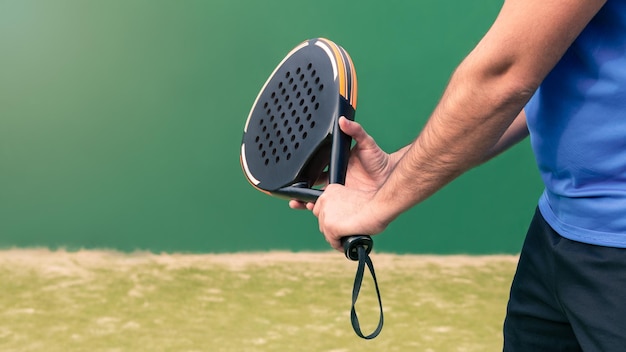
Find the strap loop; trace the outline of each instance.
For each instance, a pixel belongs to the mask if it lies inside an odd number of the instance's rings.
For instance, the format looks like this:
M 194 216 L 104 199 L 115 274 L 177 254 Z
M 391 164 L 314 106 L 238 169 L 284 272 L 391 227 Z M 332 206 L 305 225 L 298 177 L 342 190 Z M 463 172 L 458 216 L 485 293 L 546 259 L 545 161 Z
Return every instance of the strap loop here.
M 363 339 L 372 339 L 378 336 L 382 329 L 383 325 L 383 311 L 381 297 L 372 261 L 366 251 L 365 246 L 357 246 L 358 256 L 358 264 L 354 282 L 352 296 L 351 319 L 352 326 L 356 334 Z M 372 276 L 374 282 L 380 310 L 380 316 L 377 328 L 369 335 L 363 335 L 360 326 L 355 307 L 360 290 L 363 278 L 365 263 L 367 265 Z

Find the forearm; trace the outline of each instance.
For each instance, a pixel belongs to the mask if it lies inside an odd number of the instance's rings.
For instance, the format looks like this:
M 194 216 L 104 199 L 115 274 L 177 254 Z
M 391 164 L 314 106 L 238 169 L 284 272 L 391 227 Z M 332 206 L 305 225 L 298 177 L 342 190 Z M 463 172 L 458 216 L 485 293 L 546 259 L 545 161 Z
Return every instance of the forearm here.
M 523 109 L 493 147 L 485 154 L 481 163 L 487 162 L 496 156 L 523 140 L 529 135 L 529 131 L 527 125 L 525 113 Z
M 520 85 L 505 76 L 491 76 L 475 72 L 481 68 L 472 67 L 471 62 L 461 66 L 453 76 L 439 104 L 419 136 L 406 151 L 385 183 L 376 194 L 375 199 L 386 221 L 390 221 L 409 208 L 427 198 L 459 175 L 484 161 L 532 94 L 533 87 Z
M 486 162 L 521 141 L 528 136 L 529 132 L 526 123 L 526 116 L 524 110 L 522 110 L 497 142 L 484 156 L 480 163 Z M 393 169 L 411 147 L 412 143 L 390 154 L 390 163 Z

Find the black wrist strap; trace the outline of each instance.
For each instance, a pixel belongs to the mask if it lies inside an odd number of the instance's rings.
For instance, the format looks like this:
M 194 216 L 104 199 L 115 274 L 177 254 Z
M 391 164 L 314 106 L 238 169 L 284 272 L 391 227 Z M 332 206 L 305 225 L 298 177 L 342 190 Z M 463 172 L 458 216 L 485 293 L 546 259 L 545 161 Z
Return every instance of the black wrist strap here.
M 353 287 L 352 297 L 351 320 L 352 326 L 356 334 L 360 337 L 366 339 L 372 339 L 379 335 L 383 326 L 383 311 L 381 298 L 375 273 L 372 261 L 363 246 L 359 246 L 357 249 L 358 253 L 358 264 Z M 374 282 L 380 310 L 380 316 L 377 328 L 370 334 L 365 336 L 361 331 L 359 322 L 356 311 L 355 306 L 360 290 L 363 278 L 365 263 L 367 265 L 372 276 Z

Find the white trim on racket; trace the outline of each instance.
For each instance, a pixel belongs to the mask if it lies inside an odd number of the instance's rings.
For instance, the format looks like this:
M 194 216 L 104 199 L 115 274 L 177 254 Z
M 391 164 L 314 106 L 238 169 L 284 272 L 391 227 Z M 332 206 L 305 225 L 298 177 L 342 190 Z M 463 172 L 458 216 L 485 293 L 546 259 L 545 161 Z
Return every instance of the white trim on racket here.
M 315 45 L 321 48 L 325 51 L 331 62 L 333 70 L 333 76 L 334 80 L 336 80 L 338 75 L 337 62 L 336 64 L 335 58 L 332 51 L 326 44 L 319 40 L 315 42 Z
M 252 114 L 260 97 L 265 90 L 267 85 L 272 79 L 278 70 L 288 58 L 289 58 L 296 52 L 302 48 L 308 46 L 310 42 L 305 41 L 293 49 L 276 67 L 259 92 L 250 111 L 244 127 L 244 133 L 247 132 L 248 125 Z M 336 68 L 333 66 L 334 70 Z
M 242 164 L 248 178 L 254 185 L 257 185 L 261 182 L 255 178 L 251 173 L 248 167 L 246 158 L 245 147 L 245 143 L 243 143 L 241 147 L 242 148 L 241 152 Z

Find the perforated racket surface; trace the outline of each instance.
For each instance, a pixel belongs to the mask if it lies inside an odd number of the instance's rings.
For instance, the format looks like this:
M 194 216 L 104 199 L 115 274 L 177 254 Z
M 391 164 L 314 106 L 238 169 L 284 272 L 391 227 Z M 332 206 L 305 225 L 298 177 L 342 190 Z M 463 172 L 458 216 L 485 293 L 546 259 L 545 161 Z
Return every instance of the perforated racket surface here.
M 356 106 L 356 76 L 353 64 L 345 50 L 327 39 L 318 38 L 305 41 L 292 50 L 274 71 L 255 100 L 245 125 L 241 151 L 241 164 L 250 183 L 258 189 L 276 196 L 310 200 L 320 192 L 308 192 L 328 164 L 330 183 L 343 183 L 351 139 L 338 130 L 337 120 L 341 115 L 353 120 Z

